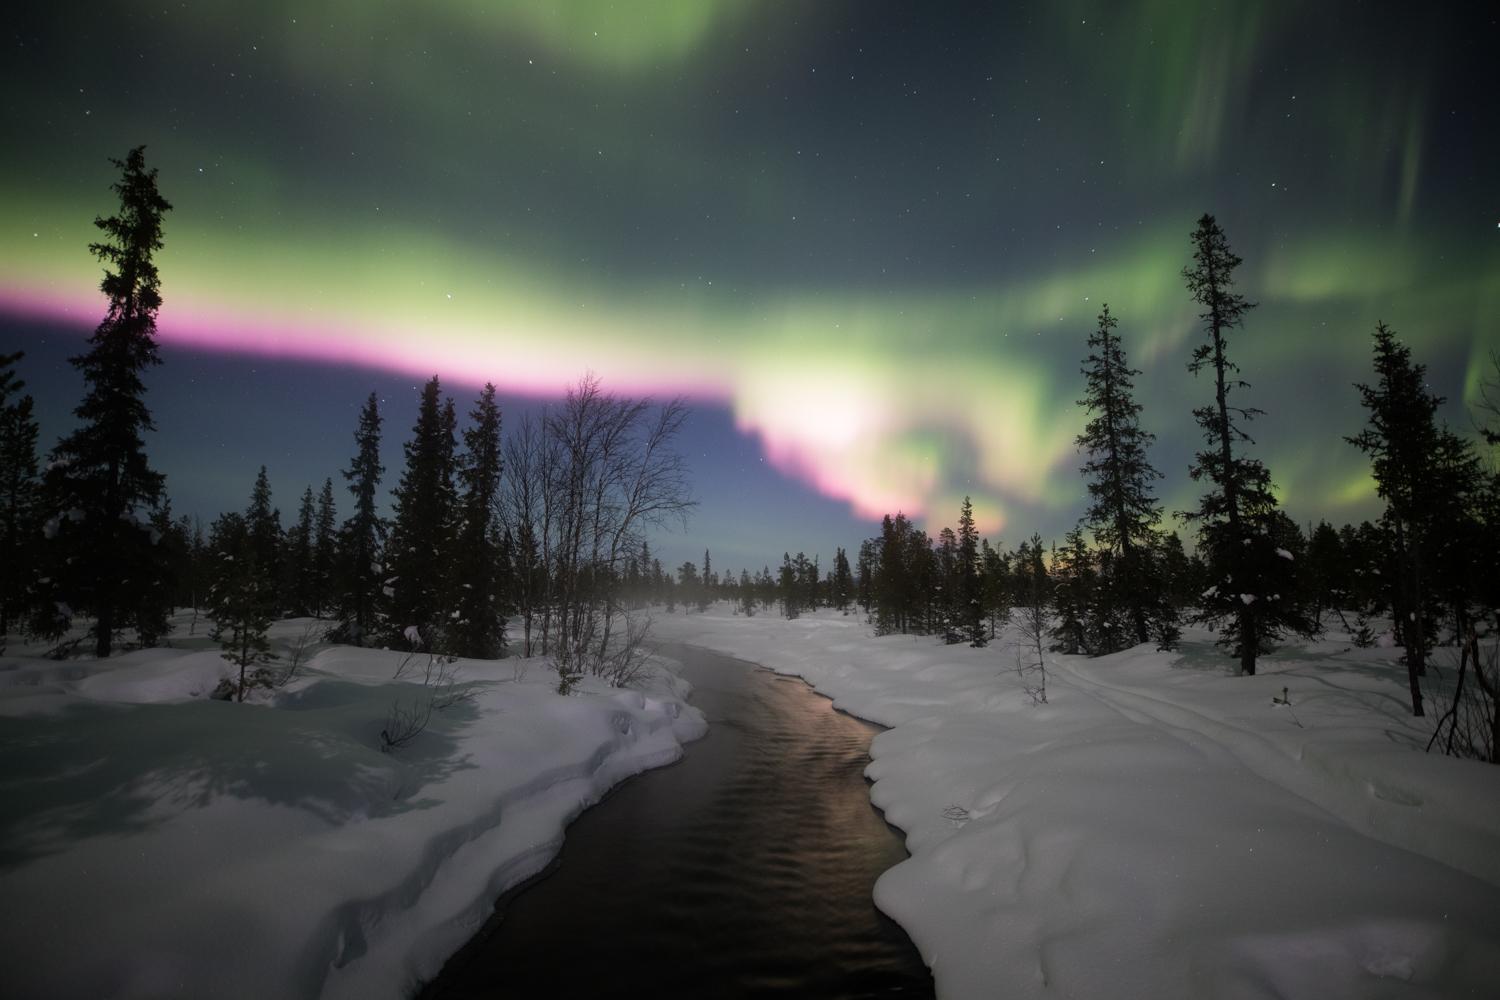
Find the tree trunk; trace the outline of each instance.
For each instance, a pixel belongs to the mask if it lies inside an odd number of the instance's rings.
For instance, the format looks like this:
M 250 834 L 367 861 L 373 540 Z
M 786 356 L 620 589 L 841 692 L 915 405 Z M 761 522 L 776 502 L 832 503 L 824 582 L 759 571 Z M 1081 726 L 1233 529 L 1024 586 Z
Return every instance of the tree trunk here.
M 1466 635 L 1461 647 L 1460 666 L 1452 700 L 1452 705 L 1449 713 L 1452 717 L 1453 723 L 1450 727 L 1445 753 L 1449 756 L 1453 755 L 1458 719 L 1458 711 L 1462 703 L 1466 668 L 1472 658 L 1477 669 L 1477 644 L 1472 635 Z M 1465 635 L 1461 625 L 1459 635 Z M 1443 723 L 1440 719 L 1439 730 Z
M 240 655 L 240 668 L 239 675 L 238 696 L 237 701 L 242 703 L 245 695 L 245 675 L 246 663 L 248 655 L 248 641 L 242 640 Z M 248 629 L 241 634 L 248 637 Z
M 1489 697 L 1490 727 L 1490 739 L 1489 762 L 1493 764 L 1500 764 L 1500 673 L 1493 683 L 1485 673 L 1485 664 L 1479 656 L 1477 640 L 1471 635 L 1470 640 L 1474 650 L 1473 659 L 1475 678 L 1484 694 Z
M 1408 656 L 1408 677 L 1414 717 L 1421 717 L 1425 715 L 1419 677 L 1416 667 L 1410 661 Z
M 110 655 L 112 644 L 113 618 L 112 594 L 106 593 L 105 599 L 100 602 L 97 613 L 95 630 L 96 638 L 95 654 L 98 659 L 105 659 Z
M 1245 606 L 1240 613 L 1241 669 L 1241 676 L 1253 676 L 1256 672 L 1256 655 L 1258 647 L 1258 625 L 1253 606 Z
M 1236 551 L 1244 537 L 1238 504 L 1238 489 L 1233 470 L 1231 425 L 1228 414 L 1224 356 L 1222 335 L 1223 325 L 1216 301 L 1212 308 L 1212 327 L 1216 381 L 1216 394 L 1222 484 L 1229 534 Z M 1241 648 L 1241 676 L 1251 676 L 1255 674 L 1258 639 L 1254 610 L 1246 605 L 1239 613 Z
M 1418 534 L 1413 538 L 1410 553 L 1412 564 L 1412 592 L 1411 609 L 1415 617 L 1409 620 L 1410 632 L 1408 639 L 1408 659 L 1414 661 L 1416 676 L 1426 676 L 1427 640 L 1425 625 L 1425 601 L 1421 536 Z
M 102 660 L 110 655 L 115 615 L 114 574 L 119 571 L 118 561 L 120 556 L 119 536 L 122 507 L 117 498 L 119 483 L 118 459 L 113 457 L 109 460 L 105 493 L 105 506 L 107 521 L 105 529 L 107 539 L 104 543 L 104 552 L 100 554 L 104 564 L 96 599 L 96 656 Z

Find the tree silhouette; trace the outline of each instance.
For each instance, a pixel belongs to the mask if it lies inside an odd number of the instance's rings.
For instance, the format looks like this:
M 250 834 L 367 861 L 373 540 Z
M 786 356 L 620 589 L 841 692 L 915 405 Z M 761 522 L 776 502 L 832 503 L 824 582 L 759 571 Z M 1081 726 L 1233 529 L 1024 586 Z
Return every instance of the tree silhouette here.
M 388 550 L 386 584 L 391 591 L 389 603 L 390 625 L 398 640 L 410 627 L 417 627 L 426 642 L 436 641 L 441 626 L 446 624 L 444 562 L 450 551 L 454 519 L 455 495 L 453 479 L 454 421 L 452 399 L 442 401 L 439 378 L 434 375 L 423 387 L 412 438 L 404 444 L 405 468 L 394 494 L 394 517 Z
M 1478 589 L 1477 576 L 1494 572 L 1491 564 L 1480 570 L 1470 564 L 1481 537 L 1472 504 L 1478 502 L 1480 476 L 1476 459 L 1462 441 L 1436 423 L 1436 411 L 1444 400 L 1428 391 L 1425 366 L 1413 362 L 1410 351 L 1383 322 L 1378 324 L 1374 336 L 1374 366 L 1377 384 L 1356 386 L 1368 415 L 1368 427 L 1347 440 L 1370 456 L 1378 493 L 1388 504 L 1381 523 L 1386 527 L 1396 571 L 1387 582 L 1387 598 L 1393 610 L 1398 637 L 1404 647 L 1414 717 L 1425 715 L 1419 678 L 1425 674 L 1434 592 L 1446 591 L 1464 629 L 1469 594 Z
M 311 614 L 319 618 L 328 614 L 335 604 L 335 589 L 337 572 L 338 535 L 332 479 L 327 477 L 318 498 L 312 547 L 312 568 L 309 586 Z
M 1083 521 L 1109 556 L 1109 573 L 1100 581 L 1090 614 L 1094 638 L 1103 640 L 1097 652 L 1115 651 L 1113 616 L 1123 613 L 1135 644 L 1149 640 L 1161 584 L 1151 554 L 1157 543 L 1156 525 L 1161 513 L 1150 484 L 1162 475 L 1150 463 L 1145 452 L 1155 437 L 1139 427 L 1140 406 L 1133 398 L 1133 377 L 1141 373 L 1129 367 L 1119 336 L 1114 332 L 1118 322 L 1105 304 L 1098 317 L 1098 327 L 1088 340 L 1089 354 L 1085 362 L 1086 396 L 1080 401 L 1090 418 L 1076 444 L 1088 457 L 1083 468 L 1091 500 Z
M 960 512 L 956 551 L 957 597 L 958 612 L 964 638 L 975 648 L 986 646 L 988 640 L 988 631 L 984 606 L 982 568 L 980 558 L 979 537 L 975 523 L 971 498 L 965 495 Z
M 340 639 L 360 646 L 370 638 L 378 620 L 378 609 L 381 593 L 383 567 L 379 563 L 384 536 L 384 525 L 376 510 L 376 495 L 384 470 L 379 453 L 381 422 L 376 394 L 372 391 L 361 413 L 355 434 L 356 455 L 349 469 L 343 471 L 354 499 L 354 511 L 343 527 L 340 538 L 343 585 L 340 613 L 341 623 L 335 634 Z
M 10 397 L 24 388 L 25 383 L 14 376 L 13 367 L 23 354 L 0 355 L 0 636 L 7 635 L 13 623 L 20 621 L 36 576 L 35 546 L 38 498 L 37 424 L 33 416 L 33 400 L 29 394 L 11 403 Z
M 316 588 L 316 569 L 313 556 L 316 510 L 316 502 L 310 485 L 305 488 L 299 503 L 297 521 L 287 534 L 283 559 L 284 603 L 295 616 L 312 615 Z
M 276 593 L 282 580 L 282 532 L 279 510 L 272 505 L 272 493 L 266 468 L 263 464 L 259 470 L 245 514 L 245 527 L 248 533 L 248 543 L 254 549 L 257 567 L 272 584 L 271 614 L 279 613 L 286 600 Z
M 458 462 L 457 480 L 461 488 L 453 565 L 456 587 L 452 602 L 456 617 L 449 629 L 452 651 L 463 656 L 489 658 L 499 656 L 504 648 L 504 588 L 510 574 L 509 557 L 497 518 L 501 473 L 501 413 L 495 399 L 495 385 L 486 384 L 469 416 L 473 424 L 463 432 L 464 451 Z
M 214 622 L 210 637 L 222 647 L 221 655 L 239 668 L 235 699 L 243 702 L 248 687 L 254 684 L 269 686 L 270 676 L 259 666 L 277 658 L 270 648 L 266 633 L 274 616 L 276 589 L 275 579 L 260 561 L 260 548 L 246 517 L 232 512 L 220 516 L 212 525 L 210 547 L 212 555 L 211 585 L 208 595 L 208 611 Z
M 832 606 L 846 613 L 853 598 L 854 590 L 854 577 L 845 550 L 841 547 L 836 547 L 830 597 Z
M 1213 216 L 1204 214 L 1193 234 L 1194 264 L 1182 271 L 1191 295 L 1204 310 L 1199 314 L 1209 341 L 1195 347 L 1188 368 L 1195 376 L 1207 368 L 1214 377 L 1214 403 L 1193 410 L 1208 446 L 1197 454 L 1189 472 L 1194 481 L 1205 481 L 1211 486 L 1194 511 L 1180 515 L 1198 525 L 1198 547 L 1207 564 L 1211 583 L 1200 599 L 1200 621 L 1223 626 L 1219 643 L 1233 648 L 1243 675 L 1255 674 L 1257 655 L 1287 626 L 1306 632 L 1313 627 L 1300 615 L 1291 576 L 1291 561 L 1280 557 L 1271 533 L 1277 504 L 1271 490 L 1270 475 L 1262 463 L 1235 452 L 1238 446 L 1254 442 L 1241 427 L 1262 411 L 1230 404 L 1231 393 L 1248 387 L 1227 354 L 1227 336 L 1255 305 L 1234 291 L 1233 271 L 1241 264 Z
M 147 519 L 161 501 L 165 480 L 147 461 L 142 434 L 155 428 L 145 402 L 144 370 L 160 363 L 154 334 L 156 315 L 162 301 L 154 254 L 163 247 L 162 218 L 172 206 L 157 192 L 157 170 L 145 166 L 144 147 L 136 147 L 123 161 L 112 160 L 122 176 L 112 187 L 120 199 L 119 213 L 93 222 L 106 236 L 88 248 L 106 267 L 101 286 L 109 301 L 107 314 L 90 339 L 88 352 L 69 360 L 84 376 L 86 396 L 74 412 L 82 424 L 55 447 L 44 483 L 49 542 L 46 555 L 54 596 L 51 608 L 93 614 L 94 655 L 108 657 L 116 631 L 134 625 L 142 644 L 151 644 L 165 630 L 168 608 L 160 601 L 165 589 L 157 585 L 163 572 Z M 66 625 L 54 617 L 53 630 Z

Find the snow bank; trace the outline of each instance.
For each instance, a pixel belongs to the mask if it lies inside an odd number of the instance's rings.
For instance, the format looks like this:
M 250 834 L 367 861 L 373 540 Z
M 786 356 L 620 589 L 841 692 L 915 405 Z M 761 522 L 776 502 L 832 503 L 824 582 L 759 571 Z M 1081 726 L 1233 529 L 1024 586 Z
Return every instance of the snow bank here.
M 421 672 L 392 681 L 399 653 L 334 647 L 313 652 L 299 678 L 260 705 L 210 701 L 206 695 L 231 668 L 199 639 L 180 649 L 142 651 L 109 660 L 56 663 L 12 656 L 0 660 L 0 898 L 6 902 L 0 953 L 6 997 L 396 997 L 427 977 L 483 923 L 497 894 L 543 868 L 558 851 L 567 823 L 624 777 L 678 759 L 683 745 L 706 731 L 701 714 L 685 704 L 686 685 L 659 665 L 640 690 L 616 690 L 591 682 L 572 698 L 555 696 L 556 674 L 537 663 L 518 678 L 515 661 L 457 661 L 473 699 L 436 714 L 427 730 L 394 754 L 378 752 L 378 736 L 392 702 L 422 698 Z M 273 638 L 289 654 L 300 623 L 281 623 Z
M 1422 754 L 1432 720 L 1413 720 L 1406 706 L 1404 673 L 1389 650 L 1351 650 L 1329 641 L 1288 649 L 1265 660 L 1259 676 L 1239 679 L 1205 633 L 1190 633 L 1181 654 L 1159 654 L 1146 647 L 1095 660 L 1049 655 L 1048 704 L 1034 707 L 1020 689 L 1013 650 L 1003 642 L 978 650 L 908 636 L 873 637 L 859 618 L 825 614 L 791 620 L 714 613 L 657 617 L 656 634 L 704 646 L 805 678 L 847 711 L 889 727 L 872 745 L 872 799 L 906 835 L 911 857 L 878 880 L 874 901 L 906 928 L 933 970 L 940 997 L 1065 996 L 1122 998 L 1491 996 L 1500 977 L 1500 768 Z M 1286 687 L 1291 708 L 1272 704 Z

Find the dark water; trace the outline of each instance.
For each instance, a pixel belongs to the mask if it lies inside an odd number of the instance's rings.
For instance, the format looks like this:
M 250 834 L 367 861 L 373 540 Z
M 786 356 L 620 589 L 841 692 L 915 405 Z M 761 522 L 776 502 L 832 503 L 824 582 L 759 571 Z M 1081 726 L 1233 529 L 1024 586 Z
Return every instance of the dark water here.
M 863 772 L 876 728 L 839 712 L 802 682 L 688 646 L 665 650 L 684 662 L 684 675 L 695 687 L 692 700 L 709 718 L 709 735 L 688 747 L 684 760 L 633 779 L 569 827 L 559 862 L 549 874 L 503 897 L 486 929 L 452 960 L 423 996 L 443 998 L 791 996 L 829 998 L 933 996 L 931 976 L 902 930 L 875 908 L 870 895 L 877 875 L 906 857 L 900 837 L 870 804 Z

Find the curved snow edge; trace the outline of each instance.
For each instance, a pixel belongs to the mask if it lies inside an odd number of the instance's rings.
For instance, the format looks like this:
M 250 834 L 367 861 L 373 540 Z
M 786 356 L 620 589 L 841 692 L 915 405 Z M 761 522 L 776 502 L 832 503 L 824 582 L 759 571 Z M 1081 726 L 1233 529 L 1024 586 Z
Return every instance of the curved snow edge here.
M 362 997 L 391 992 L 394 985 L 407 994 L 437 974 L 444 962 L 486 922 L 500 894 L 544 869 L 561 850 L 567 825 L 626 778 L 679 760 L 685 751 L 682 744 L 703 737 L 708 727 L 696 714 L 655 711 L 645 715 L 643 731 L 622 725 L 626 719 L 644 719 L 617 711 L 616 737 L 582 761 L 553 768 L 498 796 L 488 810 L 465 824 L 445 830 L 433 837 L 396 882 L 376 895 L 344 902 L 323 918 L 298 963 L 312 995 Z

